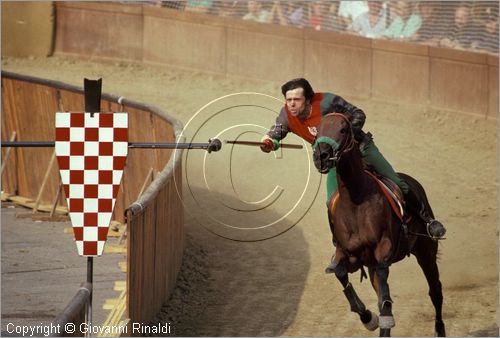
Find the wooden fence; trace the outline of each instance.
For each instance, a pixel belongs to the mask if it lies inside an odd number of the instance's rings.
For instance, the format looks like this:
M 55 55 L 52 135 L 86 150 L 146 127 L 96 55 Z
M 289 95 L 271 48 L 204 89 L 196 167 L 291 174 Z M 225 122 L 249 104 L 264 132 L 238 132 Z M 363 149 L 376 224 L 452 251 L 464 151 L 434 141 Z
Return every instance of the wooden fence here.
M 113 219 L 127 224 L 128 235 L 127 250 L 127 311 L 131 322 L 149 322 L 168 299 L 173 288 L 181 264 L 184 245 L 183 213 L 182 200 L 181 150 L 130 149 L 118 197 L 116 202 Z M 5 140 L 15 133 L 17 141 L 55 141 L 55 111 L 84 111 L 83 89 L 58 82 L 10 73 L 2 71 L 2 135 Z M 54 148 L 12 148 L 2 174 L 2 193 L 17 195 L 33 200 L 39 199 L 41 204 L 53 203 L 59 188 L 60 180 L 57 166 L 52 159 Z M 180 122 L 153 107 L 108 94 L 102 94 L 101 111 L 124 111 L 129 113 L 129 142 L 175 142 L 180 136 L 183 127 Z M 61 206 L 67 205 L 63 192 L 58 200 Z M 4 160 L 8 149 L 2 149 L 2 157 Z

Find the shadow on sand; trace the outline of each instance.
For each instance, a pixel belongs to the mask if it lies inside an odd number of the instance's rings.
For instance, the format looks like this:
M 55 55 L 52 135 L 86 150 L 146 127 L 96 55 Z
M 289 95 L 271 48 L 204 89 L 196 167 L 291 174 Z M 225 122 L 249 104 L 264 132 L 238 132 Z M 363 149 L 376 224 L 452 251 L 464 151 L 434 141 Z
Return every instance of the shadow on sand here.
M 310 261 L 307 243 L 300 228 L 289 224 L 289 230 L 276 237 L 267 240 L 251 242 L 228 240 L 206 230 L 206 226 L 199 221 L 204 219 L 196 205 L 187 203 L 185 207 L 186 247 L 182 266 L 173 295 L 169 301 L 163 308 L 157 319 L 162 323 L 169 322 L 174 336 L 280 336 L 293 321 L 296 315 L 310 266 Z M 259 219 L 274 219 L 281 217 L 271 210 L 267 209 L 259 213 Z M 212 191 L 212 198 L 228 198 Z M 204 193 L 195 189 L 195 193 Z

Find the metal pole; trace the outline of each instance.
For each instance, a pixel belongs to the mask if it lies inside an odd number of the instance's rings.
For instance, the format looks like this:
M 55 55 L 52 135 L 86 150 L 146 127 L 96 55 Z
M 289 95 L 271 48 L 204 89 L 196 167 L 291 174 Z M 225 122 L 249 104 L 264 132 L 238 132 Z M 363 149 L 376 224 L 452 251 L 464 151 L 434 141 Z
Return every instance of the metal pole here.
M 92 287 L 92 291 L 90 294 L 89 301 L 89 305 L 87 311 L 87 315 L 88 327 L 90 328 L 92 324 L 92 308 L 93 288 L 93 257 L 87 257 L 87 281 L 90 285 Z M 87 333 L 87 336 L 90 336 L 90 333 Z
M 128 145 L 129 148 L 141 148 L 164 149 L 206 149 L 211 143 L 147 143 L 129 142 Z M 1 147 L 55 147 L 55 142 L 51 141 L 1 141 Z

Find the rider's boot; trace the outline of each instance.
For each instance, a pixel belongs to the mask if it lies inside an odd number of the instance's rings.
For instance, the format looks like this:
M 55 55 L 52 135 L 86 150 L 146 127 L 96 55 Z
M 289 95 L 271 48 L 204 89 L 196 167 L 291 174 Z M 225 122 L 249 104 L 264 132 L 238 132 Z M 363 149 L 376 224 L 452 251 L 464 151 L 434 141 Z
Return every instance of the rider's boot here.
M 428 213 L 424 204 L 417 197 L 413 191 L 410 189 L 404 196 L 406 204 L 407 213 L 411 212 L 418 216 L 425 222 L 427 229 L 428 234 L 432 237 L 436 239 L 443 237 L 446 232 L 446 230 L 442 223 L 431 217 Z

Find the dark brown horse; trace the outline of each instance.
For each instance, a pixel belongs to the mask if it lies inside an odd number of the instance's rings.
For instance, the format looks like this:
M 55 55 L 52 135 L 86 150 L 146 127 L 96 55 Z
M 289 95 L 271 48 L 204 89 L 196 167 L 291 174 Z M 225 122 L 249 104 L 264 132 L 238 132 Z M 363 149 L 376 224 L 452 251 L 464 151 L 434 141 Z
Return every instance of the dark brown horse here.
M 314 151 L 314 164 L 320 172 L 325 173 L 335 166 L 337 170 L 338 190 L 339 196 L 335 203 L 335 208 L 329 207 L 328 214 L 332 233 L 337 243 L 335 259 L 330 267 L 343 286 L 345 295 L 350 303 L 351 311 L 358 313 L 363 324 L 370 330 L 380 329 L 380 336 L 390 336 L 390 330 L 395 324 L 392 312 L 392 303 L 388 284 L 389 266 L 411 253 L 415 256 L 426 277 L 429 287 L 429 295 L 435 308 L 435 332 L 437 336 L 445 336 L 445 326 L 442 320 L 442 290 L 436 258 L 438 249 L 437 241 L 428 236 L 425 224 L 416 214 L 404 222 L 393 210 L 388 200 L 373 176 L 366 172 L 359 147 L 354 138 L 349 120 L 343 114 L 331 113 L 322 118 Z M 377 294 L 380 317 L 369 311 L 358 297 L 348 278 L 348 273 L 352 273 L 360 269 L 364 275 L 363 265 L 368 268 L 370 280 Z M 423 188 L 416 180 L 406 174 L 399 174 L 408 184 L 425 206 L 429 214 L 434 217 Z

